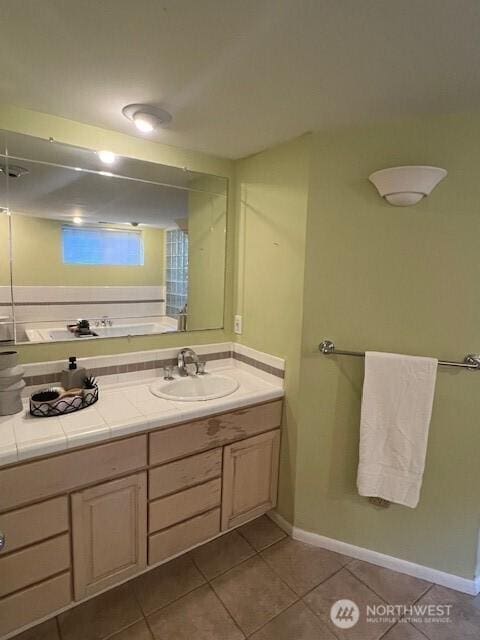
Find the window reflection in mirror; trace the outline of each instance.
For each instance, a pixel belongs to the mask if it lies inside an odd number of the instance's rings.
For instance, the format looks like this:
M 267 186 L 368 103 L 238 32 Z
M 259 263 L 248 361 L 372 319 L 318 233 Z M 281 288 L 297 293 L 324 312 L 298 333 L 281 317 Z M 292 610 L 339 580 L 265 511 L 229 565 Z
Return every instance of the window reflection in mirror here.
M 117 156 L 106 171 L 99 156 L 94 152 L 8 132 L 5 150 L 0 159 L 0 203 L 11 215 L 0 213 L 0 306 L 0 333 L 2 329 L 2 316 L 8 316 L 10 332 L 14 314 L 16 341 L 44 342 L 62 340 L 82 340 L 222 327 L 225 277 L 226 179 Z M 10 306 L 10 277 L 13 284 L 13 311 Z M 12 250 L 11 273 L 8 249 L 10 241 Z

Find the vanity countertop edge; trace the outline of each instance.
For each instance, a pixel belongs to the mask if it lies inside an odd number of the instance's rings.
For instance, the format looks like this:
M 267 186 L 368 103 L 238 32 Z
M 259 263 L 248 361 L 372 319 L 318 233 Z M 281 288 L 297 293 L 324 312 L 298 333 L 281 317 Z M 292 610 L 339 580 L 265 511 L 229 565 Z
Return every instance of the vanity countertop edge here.
M 95 444 L 100 444 L 120 438 L 174 426 L 217 414 L 283 398 L 284 394 L 283 383 L 273 384 L 249 371 L 230 366 L 214 371 L 235 378 L 239 383 L 239 388 L 232 394 L 216 400 L 188 402 L 164 400 L 153 395 L 149 388 L 159 377 L 139 381 L 100 385 L 100 399 L 92 407 L 60 417 L 34 418 L 28 414 L 28 400 L 24 401 L 24 411 L 15 415 L 0 417 L 0 469 L 30 460 Z

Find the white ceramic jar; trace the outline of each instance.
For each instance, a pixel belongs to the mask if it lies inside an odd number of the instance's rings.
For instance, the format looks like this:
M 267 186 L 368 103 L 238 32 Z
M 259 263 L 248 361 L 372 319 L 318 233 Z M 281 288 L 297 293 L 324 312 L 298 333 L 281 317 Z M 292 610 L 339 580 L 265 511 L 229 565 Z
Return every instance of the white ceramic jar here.
M 14 351 L 4 351 L 0 353 L 0 415 L 11 415 L 19 412 L 23 409 L 21 393 L 25 386 L 25 381 L 23 380 L 24 370 L 22 366 L 18 365 L 18 353 Z

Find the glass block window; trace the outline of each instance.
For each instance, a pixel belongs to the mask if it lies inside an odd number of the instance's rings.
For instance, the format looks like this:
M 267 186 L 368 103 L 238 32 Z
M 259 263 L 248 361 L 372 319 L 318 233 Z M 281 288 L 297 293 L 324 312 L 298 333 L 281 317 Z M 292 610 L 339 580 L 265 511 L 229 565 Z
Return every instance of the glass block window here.
M 63 261 L 65 264 L 88 265 L 133 266 L 144 266 L 144 259 L 143 239 L 141 232 L 135 231 L 73 227 L 62 228 Z
M 175 315 L 181 313 L 187 303 L 188 285 L 188 234 L 179 229 L 166 231 L 166 315 Z

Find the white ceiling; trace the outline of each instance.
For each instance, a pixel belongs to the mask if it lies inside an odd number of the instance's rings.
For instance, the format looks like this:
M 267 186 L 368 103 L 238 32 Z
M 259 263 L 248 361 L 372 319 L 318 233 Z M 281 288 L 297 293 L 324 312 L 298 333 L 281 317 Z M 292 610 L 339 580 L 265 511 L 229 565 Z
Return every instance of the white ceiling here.
M 187 219 L 189 214 L 188 207 L 188 191 L 122 178 L 103 176 L 99 174 L 26 161 L 22 161 L 21 166 L 30 172 L 19 178 L 9 180 L 8 191 L 8 205 L 13 214 L 19 213 L 24 215 L 70 221 L 75 217 L 80 217 L 87 223 L 103 222 L 111 224 L 136 222 L 143 225 L 162 228 L 174 226 L 177 219 Z M 0 179 L 0 195 L 3 186 Z
M 26 0 L 0 3 L 0 101 L 6 102 L 135 135 L 132 125 L 120 115 L 122 106 L 137 101 L 161 105 L 173 114 L 173 123 L 153 137 L 159 141 L 232 158 L 242 157 L 312 129 L 395 118 L 408 115 L 473 110 L 480 106 L 480 2 L 476 0 Z

